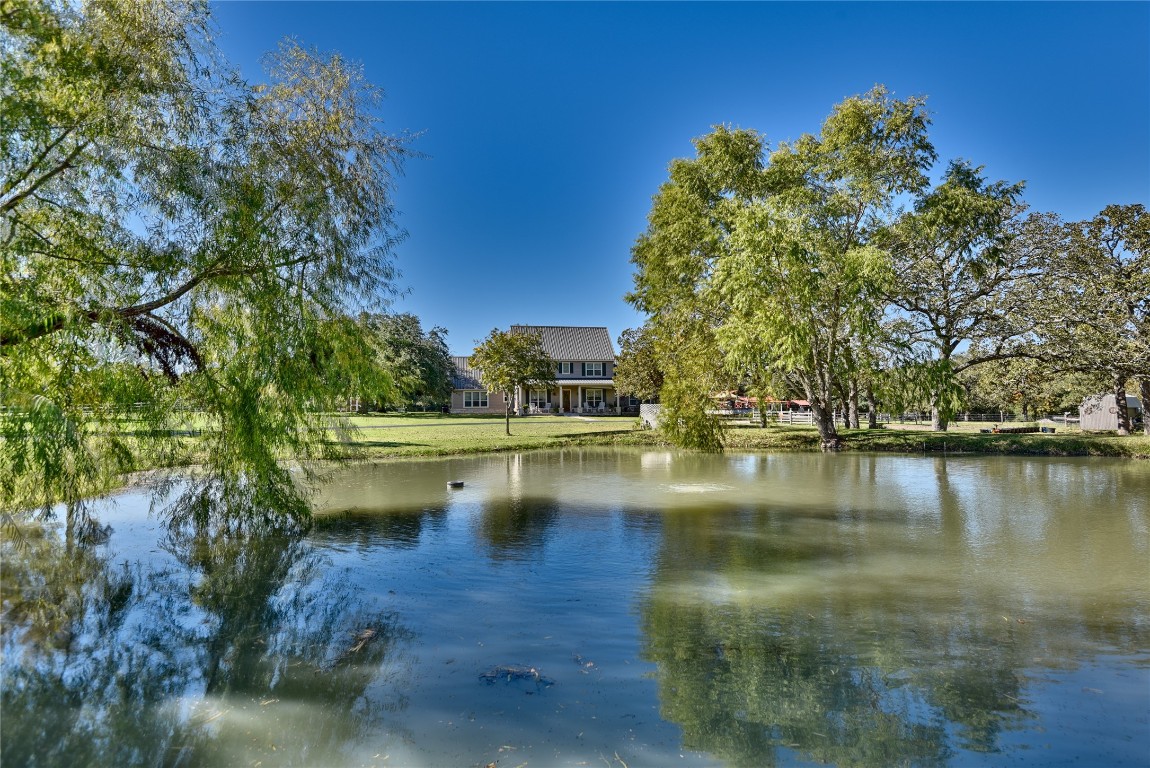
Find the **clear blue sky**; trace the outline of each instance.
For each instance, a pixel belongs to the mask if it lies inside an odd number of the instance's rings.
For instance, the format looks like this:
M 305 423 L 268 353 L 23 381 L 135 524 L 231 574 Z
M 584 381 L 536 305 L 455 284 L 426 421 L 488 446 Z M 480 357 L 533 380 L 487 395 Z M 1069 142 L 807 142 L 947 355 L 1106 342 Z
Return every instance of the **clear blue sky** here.
M 720 123 L 759 130 L 772 143 L 816 131 L 835 103 L 883 82 L 898 97 L 926 95 L 934 122 L 931 133 L 943 166 L 957 156 L 985 166 L 991 178 L 1027 182 L 1026 199 L 1034 210 L 1055 211 L 1067 219 L 1089 218 L 1109 203 L 1150 203 L 1150 3 L 583 3 L 221 2 L 213 5 L 219 45 L 250 80 L 263 78 L 258 57 L 286 36 L 362 63 L 368 79 L 386 90 L 382 115 L 390 132 L 423 132 L 412 146 L 427 157 L 410 161 L 396 197 L 409 238 L 396 251 L 406 295 L 394 309 L 418 314 L 425 327 L 444 326 L 453 353 L 465 354 L 493 328 L 518 324 L 607 326 L 613 338 L 643 320 L 622 298 L 631 287 L 630 246 L 644 229 L 650 204 L 673 158 L 692 155 L 691 140 Z

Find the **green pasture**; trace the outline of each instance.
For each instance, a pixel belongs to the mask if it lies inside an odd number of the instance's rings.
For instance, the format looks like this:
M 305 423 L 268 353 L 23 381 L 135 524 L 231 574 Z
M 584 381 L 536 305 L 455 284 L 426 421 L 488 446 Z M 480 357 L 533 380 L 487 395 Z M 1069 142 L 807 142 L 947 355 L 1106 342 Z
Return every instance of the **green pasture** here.
M 577 444 L 636 445 L 667 445 L 656 431 L 638 429 L 635 417 L 600 417 L 585 419 L 566 416 L 512 417 L 510 438 L 504 434 L 504 417 L 431 414 L 391 414 L 378 416 L 357 416 L 347 419 L 359 431 L 332 437 L 348 446 L 349 454 L 357 452 L 369 458 L 445 455 L 555 447 Z M 874 430 L 841 430 L 845 450 L 901 453 L 1096 456 L 1150 458 L 1150 437 L 1140 435 L 1121 437 L 1111 434 L 1086 434 L 1076 430 L 1051 434 L 985 434 L 979 431 L 994 425 L 971 422 L 954 425 L 945 433 L 930 432 L 928 425 L 894 425 Z M 736 423 L 727 425 L 723 439 L 728 450 L 795 451 L 819 451 L 819 439 L 814 427 L 773 425 L 765 428 Z
M 373 415 L 333 416 L 333 424 L 340 421 L 353 429 L 331 429 L 328 444 L 348 458 L 375 459 L 443 456 L 581 445 L 669 446 L 656 431 L 640 429 L 635 416 L 532 416 L 511 418 L 511 436 L 506 436 L 503 416 L 468 416 L 436 413 L 410 413 Z M 928 425 L 894 424 L 875 430 L 841 430 L 845 451 L 915 454 L 977 454 L 1122 457 L 1150 459 L 1150 438 L 1142 434 L 1124 437 L 1061 430 L 1054 434 L 988 434 L 978 431 L 994 425 L 971 422 L 952 425 L 946 433 L 930 432 Z M 773 425 L 762 427 L 736 422 L 725 425 L 724 444 L 728 451 L 819 451 L 817 430 L 807 426 Z M 191 412 L 184 417 L 178 434 L 186 449 L 181 458 L 155 459 L 153 467 L 200 462 L 200 437 L 210 427 L 204 418 Z M 125 419 L 115 431 L 129 439 L 142 425 Z
M 447 415 L 414 413 L 376 416 L 354 416 L 346 420 L 357 429 L 350 433 L 332 433 L 332 440 L 348 446 L 349 451 L 371 458 L 450 455 L 552 447 L 596 441 L 634 430 L 637 421 L 634 417 L 608 416 L 585 418 L 566 416 L 544 416 L 512 417 L 510 437 L 505 434 L 504 417 Z

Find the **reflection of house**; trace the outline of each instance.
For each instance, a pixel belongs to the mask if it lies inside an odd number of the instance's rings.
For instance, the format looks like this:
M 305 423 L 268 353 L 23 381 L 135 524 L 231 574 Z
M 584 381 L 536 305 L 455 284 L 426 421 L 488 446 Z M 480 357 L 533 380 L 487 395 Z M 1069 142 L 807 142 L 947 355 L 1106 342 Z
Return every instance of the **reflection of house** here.
M 511 326 L 511 333 L 539 333 L 544 350 L 556 362 L 555 375 L 557 387 L 547 390 L 518 391 L 515 395 L 515 409 L 532 413 L 616 413 L 631 404 L 628 398 L 618 398 L 613 381 L 615 354 L 609 333 L 605 327 L 533 326 Z M 455 369 L 451 406 L 453 413 L 504 413 L 503 393 L 487 391 L 481 386 L 479 372 L 471 368 L 467 357 L 454 357 Z
M 1080 429 L 1087 431 L 1109 431 L 1118 429 L 1118 419 L 1115 394 L 1111 393 L 1103 395 L 1092 395 L 1085 398 L 1079 407 Z M 1143 416 L 1141 401 L 1135 396 L 1127 395 L 1127 406 L 1132 424 L 1140 421 Z

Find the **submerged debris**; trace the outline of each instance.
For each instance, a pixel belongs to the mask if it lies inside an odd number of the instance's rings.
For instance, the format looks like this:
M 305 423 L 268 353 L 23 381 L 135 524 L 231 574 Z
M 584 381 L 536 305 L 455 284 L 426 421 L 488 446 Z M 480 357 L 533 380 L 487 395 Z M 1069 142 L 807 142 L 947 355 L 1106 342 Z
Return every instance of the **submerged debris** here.
M 555 680 L 542 676 L 536 667 L 521 665 L 498 665 L 479 675 L 480 680 L 489 684 L 493 684 L 497 681 L 508 683 L 513 681 L 526 680 L 534 682 L 539 687 L 548 687 L 554 684 Z
M 336 659 L 335 665 L 348 660 L 350 656 L 359 652 L 371 641 L 376 637 L 378 633 L 376 629 L 370 627 L 359 631 L 350 633 L 354 636 L 354 641 L 350 647 L 346 650 Z
M 580 654 L 576 653 L 572 655 L 572 659 L 580 668 L 581 674 L 588 674 L 590 669 L 594 668 L 596 666 L 594 662 L 586 659 Z
M 372 628 L 366 628 L 355 635 L 356 641 L 346 653 L 357 653 L 371 640 L 376 636 L 376 630 Z

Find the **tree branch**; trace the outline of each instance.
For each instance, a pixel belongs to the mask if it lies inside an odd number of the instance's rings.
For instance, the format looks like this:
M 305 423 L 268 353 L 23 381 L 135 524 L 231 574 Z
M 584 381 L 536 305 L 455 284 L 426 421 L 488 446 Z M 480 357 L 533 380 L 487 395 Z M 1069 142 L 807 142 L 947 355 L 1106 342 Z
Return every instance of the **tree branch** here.
M 4 202 L 0 207 L 0 211 L 8 212 L 14 209 L 20 202 L 61 172 L 71 167 L 72 161 L 89 145 L 90 141 L 84 141 L 75 147 L 63 161 L 41 176 L 27 189 Z
M 24 171 L 20 176 L 9 181 L 0 192 L 0 197 L 8 194 L 26 180 L 33 172 L 48 156 L 54 149 L 72 133 L 76 126 L 72 126 L 67 129 L 59 136 L 48 144 L 37 157 L 32 160 Z

